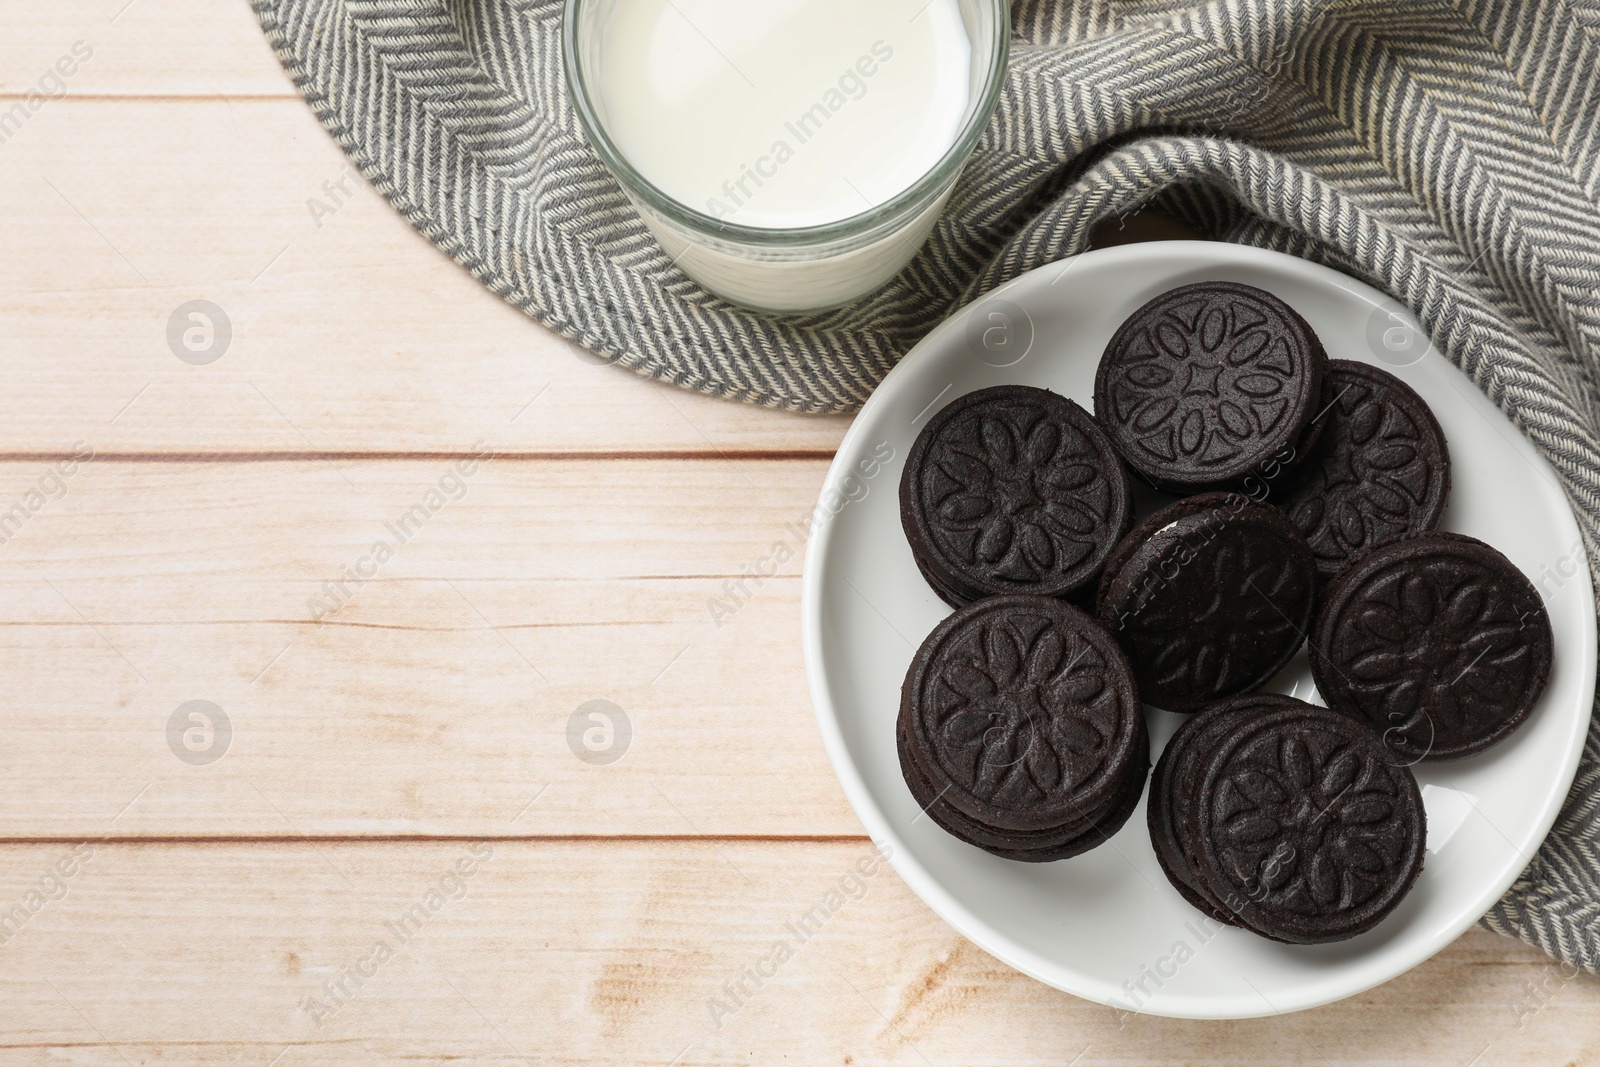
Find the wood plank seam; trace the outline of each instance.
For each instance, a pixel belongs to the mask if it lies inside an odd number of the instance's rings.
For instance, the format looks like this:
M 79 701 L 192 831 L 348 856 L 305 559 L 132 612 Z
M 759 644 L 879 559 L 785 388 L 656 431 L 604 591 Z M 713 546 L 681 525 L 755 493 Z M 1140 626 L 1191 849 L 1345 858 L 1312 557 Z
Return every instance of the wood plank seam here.
M 180 103 L 214 101 L 299 101 L 300 97 L 292 92 L 216 92 L 122 93 L 102 92 L 69 92 L 64 95 L 46 96 L 54 104 L 68 102 L 103 104 L 110 103 Z M 24 102 L 31 96 L 42 95 L 34 90 L 0 90 L 0 103 L 11 101 Z
M 70 846 L 89 841 L 99 846 L 137 847 L 150 845 L 211 846 L 235 845 L 266 846 L 307 843 L 347 845 L 410 845 L 491 842 L 497 844 L 620 844 L 726 843 L 747 844 L 849 844 L 870 842 L 867 834 L 805 833 L 778 834 L 711 832 L 663 833 L 547 833 L 512 835 L 494 834 L 334 834 L 310 833 L 212 836 L 172 835 L 119 836 L 114 834 L 34 837 L 0 837 L 0 847 Z
M 260 463 L 449 461 L 480 458 L 489 461 L 528 462 L 660 462 L 733 460 L 755 462 L 831 462 L 836 452 L 822 449 L 794 450 L 740 449 L 733 445 L 729 449 L 710 450 L 497 451 L 487 458 L 473 451 L 410 451 L 388 450 L 360 451 L 211 451 L 169 452 L 149 451 L 127 452 L 95 451 L 92 459 L 98 463 Z M 48 463 L 81 458 L 81 454 L 67 451 L 0 452 L 0 463 Z

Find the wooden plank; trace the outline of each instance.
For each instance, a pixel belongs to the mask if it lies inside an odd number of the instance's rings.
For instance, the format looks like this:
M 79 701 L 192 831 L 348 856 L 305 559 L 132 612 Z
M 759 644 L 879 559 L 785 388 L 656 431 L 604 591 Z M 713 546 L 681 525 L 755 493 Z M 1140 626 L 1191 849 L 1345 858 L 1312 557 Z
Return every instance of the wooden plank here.
M 39 463 L 0 463 L 0 651 L 7 739 L 0 751 L 0 839 L 97 833 L 138 794 L 114 827 L 116 835 L 471 834 L 851 834 L 861 832 L 827 764 L 805 687 L 798 630 L 800 553 L 825 466 L 822 462 L 493 460 L 462 473 L 452 462 L 115 462 L 96 459 L 61 472 Z M 568 743 L 568 720 L 591 699 L 613 701 L 632 723 L 627 755 L 606 766 L 584 761 Z M 183 762 L 167 732 L 171 715 L 190 700 L 208 700 L 225 711 L 232 731 L 223 758 L 202 767 Z M 8 520 L 13 500 L 40 509 Z
M 1344 1063 L 1592 1064 L 1600 1034 L 1600 981 L 1565 977 L 1540 955 L 1512 941 L 1476 930 L 1410 975 L 1342 1004 L 1281 1019 L 1212 1024 L 1133 1017 L 1053 991 L 1003 966 L 959 937 L 915 899 L 886 865 L 872 866 L 868 843 L 704 842 L 541 843 L 98 845 L 67 879 L 54 873 L 68 845 L 0 848 L 0 907 L 25 909 L 0 954 L 0 1045 L 7 1063 L 85 1062 L 296 1063 L 697 1064 L 1098 1065 Z M 849 894 L 801 939 L 789 925 L 841 885 Z M 66 894 L 29 909 L 29 890 Z M 772 974 L 757 987 L 745 973 L 758 965 Z M 846 881 L 858 861 L 869 874 Z M 747 996 L 724 988 L 745 981 Z
M 31 91 L 60 92 L 47 72 L 64 73 L 64 91 L 74 95 L 291 95 L 294 91 L 261 33 L 247 2 L 194 4 L 179 0 L 76 0 L 72 3 L 28 3 L 12 0 L 4 5 L 5 34 L 0 37 L 0 95 L 20 95 Z M 81 41 L 91 54 L 75 71 L 70 63 L 58 69 L 56 63 Z
M 0 363 L 7 385 L 0 398 L 0 453 L 54 451 L 88 438 L 102 451 L 464 451 L 479 439 L 524 451 L 831 452 L 849 420 L 784 414 L 688 393 L 601 363 L 503 302 L 415 233 L 355 172 L 298 99 L 182 100 L 69 97 L 49 103 L 0 148 L 0 178 L 10 194 L 0 206 L 8 253 L 0 259 Z M 216 338 L 178 309 L 202 299 L 221 309 L 232 334 L 224 349 Z

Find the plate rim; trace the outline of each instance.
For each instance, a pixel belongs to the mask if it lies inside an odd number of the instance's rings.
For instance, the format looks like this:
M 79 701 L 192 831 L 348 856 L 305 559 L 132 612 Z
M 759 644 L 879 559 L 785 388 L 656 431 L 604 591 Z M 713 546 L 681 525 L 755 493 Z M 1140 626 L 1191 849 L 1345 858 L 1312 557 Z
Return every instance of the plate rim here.
M 1395 969 L 1318 994 L 1325 982 L 1283 1004 L 1265 1003 L 1258 1009 L 1231 1011 L 1206 1008 L 1198 999 L 1191 1010 L 1182 1001 L 1155 1011 L 1110 1003 L 1115 994 L 1099 990 L 1097 980 L 1078 972 L 1081 982 L 1068 982 L 1042 965 L 962 904 L 915 858 L 872 797 L 846 743 L 832 702 L 821 650 L 821 588 L 823 563 L 836 529 L 829 521 L 814 534 L 806 548 L 801 595 L 803 652 L 809 695 L 830 763 L 852 809 L 876 844 L 888 844 L 887 859 L 904 882 L 935 914 L 973 944 L 1010 967 L 1049 986 L 1118 1011 L 1173 1018 L 1214 1020 L 1260 1018 L 1307 1010 L 1347 999 L 1403 975 L 1449 946 L 1492 909 L 1526 868 L 1514 869 L 1509 878 L 1497 879 L 1466 910 L 1466 919 L 1449 924 L 1398 959 Z M 1178 256 L 1198 257 L 1192 266 L 1261 267 L 1271 271 L 1291 271 L 1341 288 L 1378 308 L 1393 301 L 1382 292 L 1333 268 L 1283 253 L 1223 242 L 1186 240 L 1137 243 L 1087 251 L 1034 268 L 957 309 L 911 349 L 873 391 L 843 437 L 823 482 L 822 495 L 835 484 L 866 431 L 866 417 L 892 386 L 952 332 L 962 328 L 973 308 L 1048 273 L 1062 274 L 1089 260 L 1137 260 Z M 1555 779 L 1562 787 L 1550 791 L 1534 824 L 1538 828 L 1528 852 L 1541 850 L 1575 781 L 1592 718 L 1597 666 L 1595 658 L 1585 657 L 1579 692 L 1589 694 L 1579 729 L 1568 736 L 1566 757 Z M 1596 596 L 1587 551 L 1579 537 L 1585 581 L 1578 586 L 1584 602 L 1582 639 L 1592 648 L 1597 641 Z M 1519 428 L 1519 441 L 1561 486 L 1560 475 Z M 1563 501 L 1576 529 L 1582 529 L 1569 497 L 1563 492 Z

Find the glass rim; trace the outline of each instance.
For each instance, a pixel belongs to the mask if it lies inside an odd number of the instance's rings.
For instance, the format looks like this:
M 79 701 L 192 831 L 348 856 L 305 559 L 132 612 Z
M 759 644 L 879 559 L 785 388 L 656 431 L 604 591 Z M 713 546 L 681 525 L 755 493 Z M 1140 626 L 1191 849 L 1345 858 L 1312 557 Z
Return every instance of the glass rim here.
M 574 106 L 589 142 L 626 191 L 644 201 L 649 208 L 680 226 L 737 243 L 757 245 L 815 245 L 858 236 L 921 207 L 945 189 L 964 168 L 995 111 L 1010 55 L 1010 0 L 978 0 L 994 14 L 994 33 L 976 106 L 968 114 L 948 151 L 913 183 L 893 197 L 858 214 L 826 223 L 802 227 L 772 228 L 733 223 L 698 210 L 674 198 L 646 179 L 629 161 L 611 137 L 592 102 L 578 55 L 578 15 L 581 9 L 600 0 L 565 0 L 561 33 L 564 72 Z

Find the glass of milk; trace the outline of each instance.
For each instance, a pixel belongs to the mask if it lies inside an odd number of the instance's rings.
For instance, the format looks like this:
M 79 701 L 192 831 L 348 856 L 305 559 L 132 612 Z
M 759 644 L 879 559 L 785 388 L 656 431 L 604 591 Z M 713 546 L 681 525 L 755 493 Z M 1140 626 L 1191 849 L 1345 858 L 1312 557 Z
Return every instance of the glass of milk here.
M 817 311 L 856 301 L 892 279 L 923 245 L 996 105 L 1009 52 L 1008 0 L 566 0 L 563 31 L 567 79 L 586 134 L 674 263 L 709 290 L 733 302 L 773 314 Z

